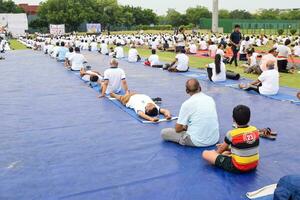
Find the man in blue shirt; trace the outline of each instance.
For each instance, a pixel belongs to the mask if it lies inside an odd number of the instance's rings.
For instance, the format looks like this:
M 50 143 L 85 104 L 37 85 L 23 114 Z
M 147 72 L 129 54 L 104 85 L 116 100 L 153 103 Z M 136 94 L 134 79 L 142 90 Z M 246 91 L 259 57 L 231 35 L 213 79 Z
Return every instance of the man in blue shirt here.
M 173 142 L 178 143 L 184 146 L 203 147 L 211 146 L 215 144 L 219 141 L 219 126 L 218 119 L 215 102 L 214 102 L 213 98 L 210 97 L 201 92 L 201 87 L 197 79 L 189 79 L 186 84 L 186 91 L 191 97 L 184 102 L 180 110 L 179 117 L 177 122 L 175 128 L 168 128 L 162 130 L 161 135 L 164 140 Z
M 236 68 L 238 66 L 237 59 L 238 54 L 240 46 L 240 45 L 242 38 L 242 34 L 240 32 L 240 25 L 235 25 L 234 30 L 234 31 L 235 32 L 231 33 L 230 38 L 230 42 L 232 46 L 233 56 L 230 62 L 230 66 L 234 61 L 235 63 Z
M 59 47 L 58 52 L 57 61 L 62 62 L 66 61 L 65 60 L 66 53 L 69 51 L 68 48 L 65 47 L 65 43 L 63 42 L 61 42 L 61 46 Z

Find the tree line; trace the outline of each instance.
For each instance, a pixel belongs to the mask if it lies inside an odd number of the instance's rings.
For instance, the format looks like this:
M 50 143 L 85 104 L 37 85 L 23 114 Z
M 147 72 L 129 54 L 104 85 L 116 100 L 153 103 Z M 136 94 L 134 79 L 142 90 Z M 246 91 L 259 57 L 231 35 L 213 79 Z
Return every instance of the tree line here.
M 165 15 L 161 16 L 157 15 L 152 9 L 145 9 L 141 7 L 137 7 L 125 5 L 119 5 L 117 0 L 48 0 L 42 3 L 41 2 L 38 12 L 38 18 L 30 23 L 30 27 L 36 28 L 47 27 L 51 24 L 66 24 L 67 30 L 78 30 L 78 27 L 83 23 L 101 23 L 104 28 L 108 28 L 111 26 L 118 26 L 126 28 L 135 26 L 148 25 L 161 25 L 177 27 L 182 25 L 197 26 L 201 18 L 211 18 L 212 14 L 206 7 L 198 6 L 187 9 L 185 13 L 181 13 L 173 9 L 169 9 Z M 290 20 L 300 20 L 300 11 L 294 10 L 281 12 L 279 9 L 263 9 L 255 13 L 251 13 L 246 10 L 232 10 L 232 11 L 221 9 L 219 12 L 219 18 L 224 19 L 267 19 Z M 12 0 L 0 0 L 0 13 L 10 12 L 15 13 L 23 12 L 22 9 L 15 5 Z

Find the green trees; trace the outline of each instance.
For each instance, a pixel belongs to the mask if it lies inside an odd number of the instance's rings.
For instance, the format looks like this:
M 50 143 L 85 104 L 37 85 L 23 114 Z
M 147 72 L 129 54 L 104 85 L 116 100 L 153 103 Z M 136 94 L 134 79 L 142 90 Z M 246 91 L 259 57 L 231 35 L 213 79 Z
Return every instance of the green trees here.
M 117 25 L 130 26 L 143 25 L 158 24 L 158 16 L 150 9 L 144 9 L 140 7 L 126 6 L 119 6 L 117 0 L 47 0 L 41 4 L 38 13 L 39 18 L 31 23 L 33 26 L 42 24 L 47 26 L 52 23 L 55 24 L 65 24 L 68 31 L 77 30 L 80 25 L 85 22 L 97 22 L 101 23 L 104 28 L 112 25 L 117 26 Z
M 169 9 L 165 16 L 159 16 L 150 9 L 145 9 L 141 7 L 127 6 L 119 5 L 117 0 L 47 0 L 42 2 L 38 13 L 38 18 L 30 23 L 30 27 L 37 28 L 47 28 L 51 23 L 56 24 L 62 23 L 66 25 L 67 31 L 72 31 L 77 30 L 82 23 L 101 23 L 103 28 L 112 27 L 121 27 L 125 28 L 138 27 L 145 27 L 151 25 L 171 25 L 174 27 L 178 27 L 182 25 L 188 25 L 190 28 L 198 25 L 201 18 L 211 18 L 211 12 L 205 7 L 199 6 L 188 8 L 185 13 L 181 13 L 173 9 Z M 256 13 L 252 14 L 245 10 L 238 10 L 229 11 L 222 8 L 219 12 L 219 17 L 222 19 L 227 19 L 231 18 L 238 19 L 277 19 L 300 20 L 300 11 L 295 10 L 282 12 L 278 9 L 263 9 Z M 21 12 L 21 9 L 14 4 L 12 0 L 0 0 L 0 12 Z
M 206 7 L 198 6 L 193 8 L 188 8 L 186 11 L 186 16 L 188 23 L 195 24 L 193 25 L 197 25 L 199 24 L 199 20 L 202 18 L 209 18 L 211 17 L 211 13 Z
M 19 7 L 11 0 L 0 0 L 0 13 L 24 13 L 24 11 Z

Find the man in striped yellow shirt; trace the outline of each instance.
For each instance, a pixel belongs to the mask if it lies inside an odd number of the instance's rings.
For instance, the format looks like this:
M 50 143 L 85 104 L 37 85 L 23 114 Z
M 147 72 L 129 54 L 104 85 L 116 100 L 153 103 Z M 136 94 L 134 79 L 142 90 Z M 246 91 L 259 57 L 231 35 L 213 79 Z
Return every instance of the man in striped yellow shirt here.
M 243 173 L 255 170 L 258 164 L 259 160 L 259 131 L 256 127 L 247 125 L 249 124 L 251 113 L 248 107 L 243 105 L 239 105 L 233 109 L 233 119 L 237 126 L 237 128 L 228 132 L 225 138 L 224 143 L 218 145 L 218 149 L 215 151 L 204 151 L 202 155 L 204 159 L 208 161 L 209 163 L 227 171 L 235 173 Z

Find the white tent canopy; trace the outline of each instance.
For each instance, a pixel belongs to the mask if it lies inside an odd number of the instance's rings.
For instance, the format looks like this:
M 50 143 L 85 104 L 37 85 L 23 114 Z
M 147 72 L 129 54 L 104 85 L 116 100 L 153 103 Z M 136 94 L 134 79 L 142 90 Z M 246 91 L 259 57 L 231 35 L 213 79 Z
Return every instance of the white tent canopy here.
M 15 14 L 5 13 L 1 13 L 0 16 L 0 26 L 3 26 L 7 28 L 8 32 L 10 32 L 13 36 L 14 37 L 22 36 L 25 35 L 25 31 L 28 30 L 28 23 L 27 16 L 25 13 Z

